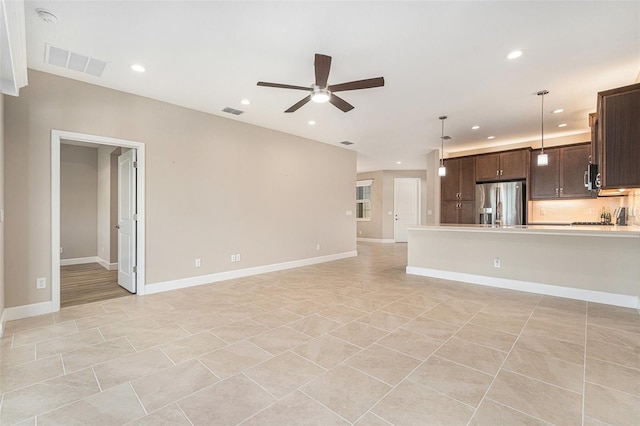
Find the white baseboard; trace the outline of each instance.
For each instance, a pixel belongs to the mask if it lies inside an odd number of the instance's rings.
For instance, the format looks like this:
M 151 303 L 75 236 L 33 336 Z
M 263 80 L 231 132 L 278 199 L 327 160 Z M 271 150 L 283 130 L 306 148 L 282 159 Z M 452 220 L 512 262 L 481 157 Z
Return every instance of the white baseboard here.
M 5 319 L 5 315 L 4 314 L 5 310 L 3 308 L 2 315 L 0 315 L 0 337 L 4 336 L 3 335 Z
M 382 239 L 366 238 L 362 238 L 358 237 L 357 240 L 357 242 L 364 242 L 383 243 L 395 243 L 395 240 L 393 239 Z
M 305 259 L 242 269 L 235 270 L 211 274 L 187 278 L 148 284 L 145 287 L 144 294 L 151 294 L 178 289 L 184 288 L 216 282 L 261 274 L 306 266 L 338 260 L 357 256 L 357 251 L 351 251 L 342 253 Z
M 51 301 L 42 302 L 33 304 L 14 307 L 6 308 L 4 309 L 2 322 L 3 324 L 7 321 L 15 320 L 34 316 L 46 314 L 54 312 L 52 303 Z
M 93 263 L 100 263 L 99 258 L 100 257 L 95 256 L 91 256 L 89 257 L 76 258 L 66 259 L 61 259 L 60 262 L 60 266 L 64 266 L 75 265 Z
M 516 280 L 494 277 L 425 268 L 409 266 L 406 266 L 406 273 L 409 274 L 463 282 L 487 286 L 560 297 L 618 306 L 632 308 L 636 308 L 640 306 L 640 298 L 636 296 L 618 294 L 568 287 Z
M 117 270 L 118 268 L 118 263 L 110 263 L 98 256 L 97 259 L 97 263 L 98 263 L 106 269 L 111 271 L 112 270 Z

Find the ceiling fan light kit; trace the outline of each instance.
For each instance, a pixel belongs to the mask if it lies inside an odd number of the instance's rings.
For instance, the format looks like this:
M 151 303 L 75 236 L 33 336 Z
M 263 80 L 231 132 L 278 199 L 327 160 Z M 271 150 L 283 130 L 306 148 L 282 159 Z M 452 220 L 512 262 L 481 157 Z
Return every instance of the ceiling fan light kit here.
M 300 90 L 310 92 L 309 95 L 299 101 L 286 110 L 285 113 L 295 112 L 301 107 L 310 101 L 318 103 L 324 103 L 329 102 L 345 113 L 355 108 L 343 99 L 335 95 L 336 92 L 372 88 L 384 86 L 384 77 L 373 78 L 355 81 L 334 85 L 328 85 L 328 79 L 330 71 L 332 57 L 321 54 L 315 54 L 315 60 L 314 64 L 315 72 L 315 84 L 309 87 L 291 85 L 265 82 L 260 81 L 256 84 L 259 86 Z

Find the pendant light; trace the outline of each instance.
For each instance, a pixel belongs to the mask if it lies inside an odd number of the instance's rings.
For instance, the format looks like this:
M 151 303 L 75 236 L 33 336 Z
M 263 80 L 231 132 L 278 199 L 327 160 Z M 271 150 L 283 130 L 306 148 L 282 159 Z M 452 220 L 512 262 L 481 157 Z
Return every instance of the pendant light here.
M 440 116 L 439 119 L 440 119 L 442 123 L 441 142 L 441 152 L 440 165 L 438 171 L 438 175 L 442 177 L 446 176 L 446 169 L 443 162 L 444 158 L 444 152 L 443 147 L 445 138 L 450 140 L 450 137 L 445 137 L 444 134 L 444 120 L 447 119 L 447 116 Z
M 536 95 L 541 96 L 542 111 L 541 109 L 541 153 L 537 157 L 537 166 L 548 166 L 548 155 L 544 153 L 544 95 L 550 93 L 546 90 L 543 90 L 536 93 L 538 94 Z

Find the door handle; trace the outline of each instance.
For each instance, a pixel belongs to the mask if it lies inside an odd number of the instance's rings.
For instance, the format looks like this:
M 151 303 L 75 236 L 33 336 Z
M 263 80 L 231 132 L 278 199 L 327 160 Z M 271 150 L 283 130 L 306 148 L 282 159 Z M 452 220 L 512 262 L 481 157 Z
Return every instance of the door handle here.
M 120 225 L 116 225 L 115 227 L 116 229 L 120 229 Z

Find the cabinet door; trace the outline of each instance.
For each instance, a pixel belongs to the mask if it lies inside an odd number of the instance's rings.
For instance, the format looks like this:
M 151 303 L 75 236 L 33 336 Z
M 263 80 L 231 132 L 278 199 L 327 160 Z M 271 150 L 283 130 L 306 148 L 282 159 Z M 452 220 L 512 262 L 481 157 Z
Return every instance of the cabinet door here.
M 471 201 L 475 200 L 475 188 L 476 182 L 475 178 L 476 174 L 475 161 L 475 157 L 464 157 L 459 159 L 459 189 L 460 195 L 459 199 L 463 201 Z
M 488 154 L 486 155 L 480 155 L 476 157 L 476 181 L 487 181 L 496 180 L 500 179 L 499 174 L 499 164 L 500 154 Z
M 500 155 L 500 179 L 504 180 L 521 179 L 526 179 L 527 175 L 528 165 L 527 160 L 529 156 L 527 150 L 518 150 L 520 151 L 505 152 Z
M 450 201 L 458 200 L 459 186 L 459 159 L 448 159 L 443 162 L 446 169 L 446 175 L 441 178 L 441 200 Z
M 562 147 L 561 152 L 560 177 L 560 198 L 588 198 L 592 197 L 592 193 L 584 185 L 584 174 L 588 167 L 589 157 L 591 153 L 591 144 L 581 145 Z
M 475 202 L 471 201 L 464 201 L 459 203 L 458 213 L 459 223 L 464 224 L 472 224 L 476 223 L 476 219 Z
M 541 150 L 535 150 L 531 152 L 530 171 L 530 199 L 543 199 L 558 198 L 559 194 L 559 169 L 560 151 L 556 148 L 552 148 L 544 151 L 548 156 L 549 161 L 547 166 L 537 166 L 537 157 Z
M 440 223 L 445 224 L 458 224 L 458 203 L 460 202 L 454 201 L 443 201 L 441 205 L 441 212 Z

